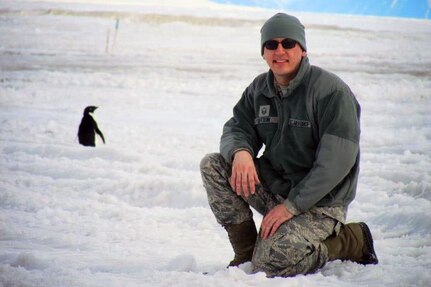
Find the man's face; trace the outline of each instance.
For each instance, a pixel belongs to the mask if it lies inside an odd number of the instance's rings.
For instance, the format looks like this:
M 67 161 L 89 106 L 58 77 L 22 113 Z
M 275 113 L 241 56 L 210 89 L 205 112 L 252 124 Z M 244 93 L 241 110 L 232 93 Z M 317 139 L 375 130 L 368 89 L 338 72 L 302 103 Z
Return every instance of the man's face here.
M 280 43 L 275 50 L 271 50 L 264 46 L 264 52 L 263 56 L 272 72 L 273 72 L 278 83 L 282 85 L 286 85 L 295 77 L 299 67 L 302 57 L 306 55 L 306 52 L 302 50 L 301 46 L 297 42 L 293 48 L 287 49 L 283 48 L 282 44 Z M 274 41 L 280 42 L 285 39 L 281 38 L 275 38 Z

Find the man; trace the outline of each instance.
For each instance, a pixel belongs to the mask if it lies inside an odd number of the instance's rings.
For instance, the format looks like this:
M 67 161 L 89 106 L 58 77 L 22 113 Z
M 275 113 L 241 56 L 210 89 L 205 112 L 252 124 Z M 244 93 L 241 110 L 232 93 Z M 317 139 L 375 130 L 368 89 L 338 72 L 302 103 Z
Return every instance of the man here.
M 201 172 L 210 206 L 218 222 L 227 230 L 235 255 L 229 266 L 237 266 L 250 260 L 255 271 L 263 271 L 270 277 L 312 273 L 333 259 L 349 260 L 364 264 L 378 264 L 370 231 L 365 223 L 345 223 L 347 208 L 355 196 L 359 170 L 360 106 L 347 85 L 336 76 L 320 68 L 310 65 L 307 55 L 304 27 L 297 18 L 283 13 L 278 13 L 265 22 L 261 30 L 261 54 L 271 70 L 258 76 L 246 89 L 233 111 L 233 116 L 224 126 L 220 147 L 221 153 L 208 154 L 201 160 Z M 258 236 L 250 206 L 264 216 Z M 256 158 L 263 145 L 265 149 L 261 157 Z

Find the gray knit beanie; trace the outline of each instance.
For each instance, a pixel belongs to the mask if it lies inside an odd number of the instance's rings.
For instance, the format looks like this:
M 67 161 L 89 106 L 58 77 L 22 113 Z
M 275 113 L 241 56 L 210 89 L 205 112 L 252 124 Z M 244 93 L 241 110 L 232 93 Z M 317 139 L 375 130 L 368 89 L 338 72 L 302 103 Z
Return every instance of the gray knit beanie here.
M 277 13 L 265 22 L 261 29 L 261 53 L 263 56 L 264 48 L 263 46 L 266 41 L 276 38 L 288 38 L 297 41 L 300 45 L 304 51 L 306 51 L 306 47 L 305 32 L 304 27 L 301 23 L 296 17 L 283 13 Z

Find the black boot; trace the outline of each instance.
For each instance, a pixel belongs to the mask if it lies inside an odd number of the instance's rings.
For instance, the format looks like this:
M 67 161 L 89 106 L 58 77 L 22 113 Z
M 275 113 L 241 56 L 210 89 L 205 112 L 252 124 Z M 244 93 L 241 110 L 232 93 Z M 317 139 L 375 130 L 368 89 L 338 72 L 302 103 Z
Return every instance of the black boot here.
M 365 265 L 370 264 L 378 264 L 378 259 L 374 249 L 373 240 L 371 233 L 368 227 L 365 223 L 361 222 L 362 223 L 351 223 L 342 226 L 340 232 L 337 236 L 334 235 L 326 239 L 324 242 L 328 249 L 329 261 L 340 259 L 341 260 L 348 260 Z
M 229 239 L 234 251 L 235 255 L 233 260 L 229 263 L 228 267 L 234 266 L 238 266 L 243 263 L 251 261 L 257 237 L 257 231 L 253 219 L 252 219 L 239 224 L 235 224 L 224 226 L 228 233 Z

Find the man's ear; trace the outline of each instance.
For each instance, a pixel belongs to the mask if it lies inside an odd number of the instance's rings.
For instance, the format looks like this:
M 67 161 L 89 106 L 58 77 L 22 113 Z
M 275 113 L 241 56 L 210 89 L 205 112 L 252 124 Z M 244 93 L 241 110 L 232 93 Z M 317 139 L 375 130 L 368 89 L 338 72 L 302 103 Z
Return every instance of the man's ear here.
M 302 51 L 302 57 L 308 56 L 307 55 L 307 51 Z

